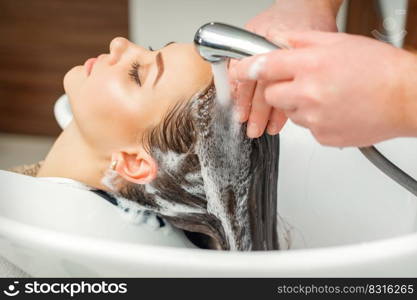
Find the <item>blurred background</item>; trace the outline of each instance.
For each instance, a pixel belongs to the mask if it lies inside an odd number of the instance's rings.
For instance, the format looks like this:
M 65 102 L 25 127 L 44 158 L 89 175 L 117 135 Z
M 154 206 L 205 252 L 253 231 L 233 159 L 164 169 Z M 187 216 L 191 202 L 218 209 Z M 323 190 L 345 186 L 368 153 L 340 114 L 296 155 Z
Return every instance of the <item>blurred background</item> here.
M 168 41 L 191 42 L 198 27 L 209 21 L 219 21 L 242 26 L 252 17 L 269 6 L 274 0 L 170 0 L 102 0 L 98 1 L 76 0 L 0 0 L 0 169 L 36 162 L 43 159 L 61 131 L 57 124 L 53 115 L 53 104 L 63 94 L 62 79 L 66 72 L 73 66 L 83 64 L 86 59 L 108 51 L 109 42 L 116 36 L 122 36 L 144 46 L 160 47 Z M 345 0 L 338 16 L 338 26 L 340 31 L 364 35 L 393 43 L 398 47 L 417 48 L 417 0 Z

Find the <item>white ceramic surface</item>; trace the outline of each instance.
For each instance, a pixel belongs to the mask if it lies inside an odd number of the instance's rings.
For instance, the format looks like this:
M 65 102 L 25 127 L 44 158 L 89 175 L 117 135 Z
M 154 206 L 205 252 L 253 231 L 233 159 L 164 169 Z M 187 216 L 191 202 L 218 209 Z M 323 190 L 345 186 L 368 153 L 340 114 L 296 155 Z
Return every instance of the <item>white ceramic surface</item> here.
M 61 193 L 34 199 L 32 189 L 19 181 L 0 179 L 0 254 L 33 276 L 153 276 L 157 277 L 230 276 L 244 277 L 263 276 L 417 276 L 417 199 L 389 179 L 367 161 L 357 149 L 349 148 L 343 150 L 319 146 L 306 130 L 289 123 L 283 131 L 280 162 L 279 193 L 279 211 L 286 228 L 290 231 L 291 250 L 267 252 L 255 252 L 243 253 L 214 251 L 191 248 L 154 245 L 141 241 L 141 229 L 127 224 L 123 225 L 124 220 L 103 208 L 103 200 L 84 195 L 63 197 Z M 403 169 L 417 178 L 417 139 L 397 139 L 378 145 L 382 151 Z M 52 218 L 50 208 L 53 203 L 55 208 Z M 76 219 L 83 219 L 84 225 L 77 223 Z M 101 211 L 109 216 L 103 218 Z

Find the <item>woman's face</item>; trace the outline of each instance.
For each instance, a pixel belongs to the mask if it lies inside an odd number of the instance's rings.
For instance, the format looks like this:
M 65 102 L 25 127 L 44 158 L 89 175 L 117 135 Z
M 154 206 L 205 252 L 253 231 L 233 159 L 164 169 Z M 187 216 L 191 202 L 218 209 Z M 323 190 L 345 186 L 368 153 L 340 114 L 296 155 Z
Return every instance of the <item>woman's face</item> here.
M 139 138 L 146 129 L 156 126 L 171 107 L 181 101 L 187 101 L 195 94 L 207 86 L 211 81 L 210 65 L 199 57 L 192 44 L 182 44 L 172 43 L 159 50 L 150 51 L 132 43 L 126 39 L 118 37 L 112 40 L 110 44 L 110 53 L 100 55 L 95 59 L 90 59 L 82 66 L 73 67 L 64 77 L 64 89 L 69 97 L 74 116 L 75 123 L 83 137 L 89 144 L 100 151 L 110 152 L 125 147 L 137 145 Z

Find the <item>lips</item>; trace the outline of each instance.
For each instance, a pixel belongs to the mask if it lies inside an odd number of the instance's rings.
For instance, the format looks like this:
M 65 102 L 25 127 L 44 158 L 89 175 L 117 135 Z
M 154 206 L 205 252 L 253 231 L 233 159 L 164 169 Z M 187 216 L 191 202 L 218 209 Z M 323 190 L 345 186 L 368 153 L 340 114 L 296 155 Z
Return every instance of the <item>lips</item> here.
M 89 60 L 88 58 L 84 64 L 86 70 L 87 76 L 89 76 L 97 59 L 98 58 L 89 58 Z

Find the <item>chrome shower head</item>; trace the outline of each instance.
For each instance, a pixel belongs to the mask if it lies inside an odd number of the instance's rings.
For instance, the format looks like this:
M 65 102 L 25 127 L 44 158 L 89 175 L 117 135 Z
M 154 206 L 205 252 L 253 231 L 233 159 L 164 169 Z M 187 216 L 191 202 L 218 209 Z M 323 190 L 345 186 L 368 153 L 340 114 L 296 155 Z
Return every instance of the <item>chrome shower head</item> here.
M 274 44 L 270 42 L 263 37 L 243 29 L 233 26 L 221 23 L 210 22 L 199 28 L 194 37 L 194 42 L 199 53 L 204 59 L 212 63 L 214 62 L 218 62 L 226 58 L 231 58 L 240 59 L 248 56 L 265 53 L 278 49 L 289 48 L 285 45 L 281 44 Z

